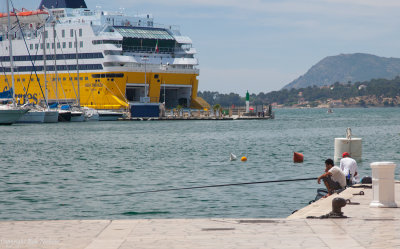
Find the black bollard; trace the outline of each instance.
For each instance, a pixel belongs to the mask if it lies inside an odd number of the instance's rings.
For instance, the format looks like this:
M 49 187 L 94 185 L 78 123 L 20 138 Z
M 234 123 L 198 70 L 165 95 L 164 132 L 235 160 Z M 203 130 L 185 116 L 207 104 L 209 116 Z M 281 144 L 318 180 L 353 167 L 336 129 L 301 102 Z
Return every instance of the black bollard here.
M 342 216 L 343 216 L 343 212 L 341 210 L 342 207 L 346 206 L 346 200 L 342 198 L 338 197 L 337 197 L 332 200 L 332 210 L 331 214 L 339 217 Z
M 347 216 L 344 216 L 342 211 L 341 210 L 342 207 L 346 206 L 346 200 L 342 198 L 338 197 L 337 197 L 332 200 L 332 211 L 329 213 L 325 215 L 322 215 L 318 217 L 314 216 L 307 216 L 307 218 L 312 219 L 319 219 L 336 218 L 347 218 Z

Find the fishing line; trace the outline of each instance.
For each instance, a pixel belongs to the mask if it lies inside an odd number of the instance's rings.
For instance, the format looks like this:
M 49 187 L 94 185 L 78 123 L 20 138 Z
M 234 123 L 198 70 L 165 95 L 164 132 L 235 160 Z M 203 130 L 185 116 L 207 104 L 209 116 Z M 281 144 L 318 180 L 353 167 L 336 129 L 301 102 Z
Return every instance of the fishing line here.
M 280 180 L 260 181 L 254 182 L 236 183 L 224 184 L 216 185 L 196 186 L 192 187 L 174 188 L 166 189 L 154 190 L 142 191 L 134 192 L 119 194 L 111 194 L 97 196 L 100 197 L 116 196 L 125 195 L 130 195 L 141 194 L 150 193 L 165 192 L 172 191 L 185 190 L 198 189 L 211 188 L 222 187 L 231 186 L 250 185 L 257 184 L 274 183 L 287 182 L 302 181 L 317 180 L 317 178 L 314 177 L 312 178 L 289 179 Z

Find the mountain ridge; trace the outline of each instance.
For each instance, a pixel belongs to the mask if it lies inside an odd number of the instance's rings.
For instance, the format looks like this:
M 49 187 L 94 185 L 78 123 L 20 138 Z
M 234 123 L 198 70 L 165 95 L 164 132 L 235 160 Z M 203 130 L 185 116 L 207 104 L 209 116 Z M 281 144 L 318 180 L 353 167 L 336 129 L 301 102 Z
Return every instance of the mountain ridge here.
M 334 84 L 336 82 L 344 83 L 351 82 L 357 82 L 368 81 L 368 80 L 381 78 L 386 79 L 392 79 L 400 75 L 400 58 L 386 57 L 380 57 L 375 55 L 363 53 L 354 53 L 350 54 L 343 54 L 326 57 L 313 66 L 303 75 L 294 80 L 281 89 L 304 88 L 311 86 L 326 86 Z

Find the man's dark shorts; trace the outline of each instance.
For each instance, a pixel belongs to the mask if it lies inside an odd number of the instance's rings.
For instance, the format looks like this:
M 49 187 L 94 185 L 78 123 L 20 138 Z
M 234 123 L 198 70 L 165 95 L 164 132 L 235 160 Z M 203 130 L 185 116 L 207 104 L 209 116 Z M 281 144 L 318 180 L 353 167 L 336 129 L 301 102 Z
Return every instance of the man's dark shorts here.
M 339 190 L 343 188 L 339 183 L 340 182 L 333 181 L 330 175 L 329 175 L 326 177 L 322 178 L 324 182 L 327 182 L 331 189 L 334 190 Z

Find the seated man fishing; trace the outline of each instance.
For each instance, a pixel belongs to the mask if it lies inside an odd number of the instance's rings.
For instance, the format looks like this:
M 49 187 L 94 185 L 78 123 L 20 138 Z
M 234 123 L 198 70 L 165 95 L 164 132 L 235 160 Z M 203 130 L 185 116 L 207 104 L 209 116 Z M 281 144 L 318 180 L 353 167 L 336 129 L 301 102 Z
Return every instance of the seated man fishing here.
M 321 180 L 322 179 L 328 191 L 328 193 L 324 198 L 333 194 L 335 190 L 339 190 L 345 188 L 346 186 L 346 178 L 343 172 L 339 167 L 335 166 L 334 167 L 334 163 L 332 159 L 327 159 L 325 162 L 325 173 L 318 177 L 318 184 L 320 184 Z

